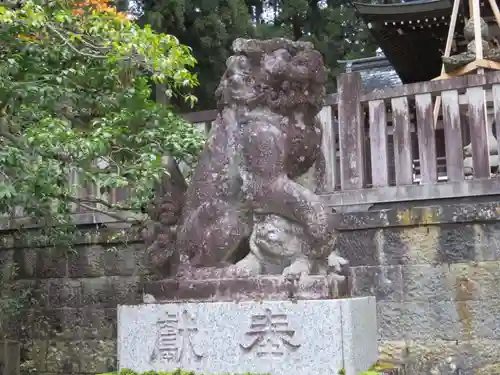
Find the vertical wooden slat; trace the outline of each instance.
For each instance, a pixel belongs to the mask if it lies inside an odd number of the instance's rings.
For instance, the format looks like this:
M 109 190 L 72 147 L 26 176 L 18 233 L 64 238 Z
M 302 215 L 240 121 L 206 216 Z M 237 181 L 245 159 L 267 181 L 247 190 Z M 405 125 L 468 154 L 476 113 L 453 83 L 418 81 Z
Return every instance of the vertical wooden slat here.
M 391 103 L 393 115 L 393 129 L 395 168 L 395 177 L 396 185 L 408 185 L 413 183 L 413 175 L 412 152 L 411 140 L 410 117 L 409 107 L 407 97 L 391 98 Z
M 372 183 L 373 187 L 379 187 L 388 186 L 387 136 L 387 125 L 385 104 L 383 100 L 375 100 L 369 102 L 369 126 L 371 158 L 371 167 Z
M 339 99 L 338 104 L 340 156 L 341 170 L 341 188 L 345 190 L 362 188 L 364 183 L 363 150 L 363 126 L 360 102 L 360 96 L 362 88 L 361 75 L 357 73 L 347 73 L 341 74 L 338 78 L 338 95 Z
M 451 90 L 442 92 L 443 112 L 443 121 L 445 138 L 446 165 L 448 181 L 460 181 L 464 179 L 464 159 L 460 117 L 458 92 L 455 90 Z
M 72 168 L 69 174 L 68 179 L 69 188 L 71 192 L 71 194 L 75 197 L 77 197 L 78 174 L 76 168 Z M 70 204 L 71 210 L 72 212 L 76 212 L 78 210 L 78 206 L 75 202 Z
M 208 135 L 210 127 L 211 127 L 210 124 L 211 126 L 210 122 L 199 122 L 201 123 L 196 123 L 194 124 L 200 131 L 204 133 L 204 135 Z
M 335 133 L 332 122 L 332 110 L 331 106 L 326 106 L 319 112 L 318 117 L 322 130 L 322 138 L 321 149 L 324 157 L 325 169 L 324 180 L 321 187 L 327 191 L 334 191 L 336 182 L 335 180 L 336 176 L 336 140 Z
M 415 96 L 416 107 L 417 129 L 419 149 L 420 159 L 420 163 L 421 183 L 437 183 L 437 167 L 436 144 L 434 125 L 432 99 L 431 94 L 420 94 Z
M 494 106 L 494 112 L 495 124 L 496 134 L 497 146 L 500 154 L 500 85 L 493 85 L 492 88 L 492 98 Z
M 474 87 L 472 88 L 467 88 L 469 122 L 470 126 L 472 152 L 473 164 L 473 174 L 475 178 L 485 178 L 490 177 L 490 169 L 488 143 L 488 137 L 485 108 L 485 95 L 483 87 Z

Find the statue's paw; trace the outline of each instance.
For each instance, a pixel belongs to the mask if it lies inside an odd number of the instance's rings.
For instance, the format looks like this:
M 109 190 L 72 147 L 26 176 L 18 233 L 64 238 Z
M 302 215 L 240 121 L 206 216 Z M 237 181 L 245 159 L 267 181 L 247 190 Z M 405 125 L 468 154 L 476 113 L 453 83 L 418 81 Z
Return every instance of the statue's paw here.
M 256 269 L 252 267 L 247 267 L 243 265 L 241 265 L 237 263 L 226 268 L 226 272 L 228 276 L 235 277 L 250 277 L 259 275 L 259 271 Z
M 283 274 L 285 276 L 306 276 L 310 274 L 311 265 L 308 259 L 299 259 L 297 260 L 296 260 L 289 266 L 284 269 Z
M 344 258 L 336 254 L 336 252 L 332 252 L 328 257 L 328 266 L 332 268 L 333 268 L 334 272 L 340 272 L 342 267 L 343 266 L 348 264 L 348 261 Z
M 344 275 L 340 275 L 335 273 L 331 273 L 327 275 L 326 275 L 328 283 L 331 284 L 337 283 L 339 282 L 343 282 L 347 279 L 346 278 Z
M 261 262 L 254 254 L 250 252 L 247 256 L 235 264 L 230 266 L 229 269 L 236 277 L 250 277 L 259 275 L 261 272 Z

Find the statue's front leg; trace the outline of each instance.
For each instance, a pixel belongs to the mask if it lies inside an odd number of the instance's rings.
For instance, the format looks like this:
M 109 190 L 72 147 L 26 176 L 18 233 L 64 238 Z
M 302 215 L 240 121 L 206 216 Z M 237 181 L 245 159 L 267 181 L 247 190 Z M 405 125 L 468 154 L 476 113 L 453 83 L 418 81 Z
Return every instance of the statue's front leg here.
M 333 244 L 334 234 L 331 219 L 326 207 L 319 196 L 283 175 L 270 182 L 262 195 L 257 198 L 256 202 L 258 211 L 264 213 L 272 213 L 280 215 L 301 225 L 312 240 L 311 246 L 313 251 L 321 251 L 318 246 Z
M 308 258 L 306 254 L 302 254 L 304 255 L 297 257 L 299 258 L 294 259 L 290 265 L 284 269 L 283 274 L 284 276 L 295 275 L 303 276 L 308 275 L 311 273 L 311 262 L 309 258 Z
M 306 233 L 311 237 L 313 251 L 329 243 L 333 235 L 333 230 L 330 220 L 330 216 L 320 197 L 301 185 L 288 178 L 285 166 L 287 151 L 286 136 L 274 126 L 266 123 L 256 122 L 246 125 L 243 146 L 244 164 L 242 168 L 243 183 L 242 190 L 247 202 L 251 203 L 255 211 L 260 214 L 275 214 L 297 223 L 305 229 Z

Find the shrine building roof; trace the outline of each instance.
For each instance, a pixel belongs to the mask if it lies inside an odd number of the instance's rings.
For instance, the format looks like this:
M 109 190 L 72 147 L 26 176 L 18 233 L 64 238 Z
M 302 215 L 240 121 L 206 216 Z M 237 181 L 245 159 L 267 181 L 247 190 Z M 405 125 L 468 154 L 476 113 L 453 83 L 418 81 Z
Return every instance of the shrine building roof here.
M 410 83 L 430 80 L 440 75 L 442 63 L 441 58 L 443 54 L 449 27 L 449 22 L 452 10 L 452 0 L 418 0 L 391 4 L 380 4 L 354 3 L 358 15 L 366 24 L 377 43 L 382 49 L 403 83 Z M 465 51 L 466 43 L 463 37 L 464 17 L 469 14 L 468 1 L 462 1 L 455 31 L 456 52 Z M 482 17 L 488 22 L 493 13 L 488 1 L 481 0 L 480 4 Z
M 341 60 L 337 62 L 345 65 L 345 72 L 359 72 L 361 76 L 364 91 L 368 92 L 376 90 L 381 90 L 388 87 L 393 87 L 402 84 L 401 80 L 389 61 L 383 54 L 376 56 L 352 60 Z

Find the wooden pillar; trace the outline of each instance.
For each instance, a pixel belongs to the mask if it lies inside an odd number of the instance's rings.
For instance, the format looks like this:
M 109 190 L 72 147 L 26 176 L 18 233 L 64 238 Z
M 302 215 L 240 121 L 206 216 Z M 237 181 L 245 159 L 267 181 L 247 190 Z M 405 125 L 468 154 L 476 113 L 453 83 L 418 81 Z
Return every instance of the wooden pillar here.
M 360 101 L 362 90 L 362 83 L 360 74 L 358 72 L 341 74 L 338 78 L 338 95 L 339 99 L 338 104 L 339 132 L 341 189 L 346 190 L 360 189 L 364 187 L 364 166 L 363 137 L 364 133 Z

